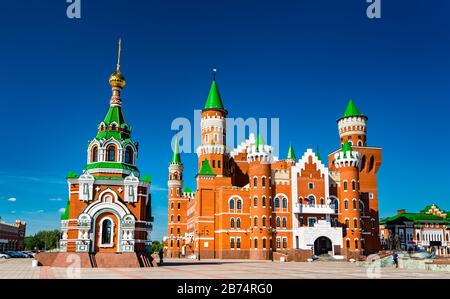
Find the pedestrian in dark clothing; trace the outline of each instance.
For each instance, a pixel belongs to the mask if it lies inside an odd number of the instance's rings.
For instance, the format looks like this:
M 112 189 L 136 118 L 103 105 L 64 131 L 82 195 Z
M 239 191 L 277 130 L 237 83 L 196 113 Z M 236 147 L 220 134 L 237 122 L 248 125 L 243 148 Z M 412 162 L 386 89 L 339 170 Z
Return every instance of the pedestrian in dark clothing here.
M 395 251 L 392 257 L 392 261 L 393 265 L 394 268 L 398 268 L 398 255 Z
M 163 257 L 164 253 L 163 255 L 163 250 L 161 249 L 160 248 L 159 253 L 160 265 L 164 264 L 163 263 Z

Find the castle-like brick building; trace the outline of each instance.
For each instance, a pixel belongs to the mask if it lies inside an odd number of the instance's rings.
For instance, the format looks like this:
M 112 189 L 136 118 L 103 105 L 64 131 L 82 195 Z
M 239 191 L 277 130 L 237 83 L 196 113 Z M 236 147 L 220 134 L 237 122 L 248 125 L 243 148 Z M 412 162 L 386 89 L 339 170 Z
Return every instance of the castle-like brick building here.
M 382 148 L 367 146 L 367 125 L 368 117 L 359 112 L 353 101 L 349 102 L 344 114 L 337 121 L 339 136 L 338 148 L 324 161 L 317 150 L 308 149 L 298 160 L 291 144 L 285 159 L 281 160 L 273 156 L 273 148 L 264 142 L 263 138 L 252 136 L 233 150 L 226 146 L 226 119 L 228 112 L 224 106 L 215 80 L 213 80 L 206 103 L 202 111 L 201 126 L 202 143 L 197 149 L 198 160 L 197 185 L 195 192 L 183 188 L 183 166 L 177 143 L 174 148 L 173 157 L 169 167 L 168 194 L 168 234 L 165 240 L 167 255 L 172 257 L 217 258 L 272 259 L 275 253 L 304 252 L 345 256 L 375 253 L 380 249 L 377 178 L 377 173 L 382 162 Z

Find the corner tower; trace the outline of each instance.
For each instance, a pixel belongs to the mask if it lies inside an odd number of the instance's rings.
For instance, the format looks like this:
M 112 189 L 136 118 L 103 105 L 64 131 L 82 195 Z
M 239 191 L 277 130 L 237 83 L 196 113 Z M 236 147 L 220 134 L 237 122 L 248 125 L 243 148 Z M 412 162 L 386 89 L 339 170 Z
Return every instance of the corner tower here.
M 186 234 L 186 202 L 183 198 L 182 190 L 183 186 L 183 169 L 184 169 L 179 151 L 178 139 L 176 139 L 172 157 L 169 167 L 168 190 L 168 245 L 168 250 L 167 255 L 171 257 L 180 257 L 182 245 L 182 237 L 185 232 Z
M 272 210 L 271 204 L 272 198 L 271 176 L 272 148 L 264 143 L 263 138 L 259 135 L 256 140 L 254 145 L 250 146 L 247 158 L 249 165 L 248 173 L 250 182 L 249 186 L 250 204 L 250 250 L 249 259 L 272 259 L 272 226 L 271 222 Z
M 352 150 L 352 148 L 348 141 L 345 141 L 341 150 L 334 155 L 334 165 L 340 175 L 340 185 L 338 189 L 338 194 L 341 201 L 340 206 L 339 221 L 343 226 L 343 238 L 344 247 L 347 251 L 354 252 L 361 250 L 361 243 L 362 229 L 360 225 L 361 221 L 360 204 L 359 178 L 360 156 L 358 152 Z

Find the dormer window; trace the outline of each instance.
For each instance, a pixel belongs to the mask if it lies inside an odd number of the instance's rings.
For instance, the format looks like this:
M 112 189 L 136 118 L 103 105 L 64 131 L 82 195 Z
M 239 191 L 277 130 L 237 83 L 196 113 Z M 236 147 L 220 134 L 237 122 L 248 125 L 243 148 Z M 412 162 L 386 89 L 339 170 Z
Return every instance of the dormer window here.
M 112 124 L 111 127 L 111 128 L 114 132 L 116 129 L 116 124 Z
M 95 146 L 92 151 L 92 156 L 91 161 L 93 162 L 97 162 L 98 160 L 98 148 L 99 147 Z
M 125 163 L 129 164 L 133 164 L 133 151 L 131 147 L 127 147 L 125 153 Z

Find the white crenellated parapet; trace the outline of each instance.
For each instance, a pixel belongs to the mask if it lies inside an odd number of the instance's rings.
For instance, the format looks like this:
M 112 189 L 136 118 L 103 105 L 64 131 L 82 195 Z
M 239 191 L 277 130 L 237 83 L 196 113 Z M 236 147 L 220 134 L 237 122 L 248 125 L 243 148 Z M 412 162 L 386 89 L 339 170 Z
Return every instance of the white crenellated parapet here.
M 195 198 L 195 192 L 183 192 L 182 195 L 183 198 L 187 198 L 191 199 Z
M 201 128 L 202 132 L 207 131 L 215 131 L 224 132 L 226 129 L 226 118 L 222 116 L 216 115 L 212 117 L 210 116 L 206 116 L 202 117 L 201 124 Z
M 206 145 L 202 145 L 197 148 L 197 155 L 200 156 L 206 154 L 228 154 L 230 153 L 230 149 L 226 146 L 222 144 L 208 144 Z
M 336 168 L 349 167 L 355 167 L 359 168 L 360 164 L 360 156 L 359 152 L 351 151 L 345 151 L 347 152 L 340 151 L 334 155 L 334 164 Z
M 183 186 L 183 182 L 180 180 L 169 180 L 168 183 L 168 187 L 171 188 L 182 188 Z
M 168 169 L 169 171 L 169 173 L 177 173 L 181 174 L 183 172 L 184 168 L 182 164 L 170 164 Z
M 355 116 L 353 117 L 349 117 L 341 118 L 338 122 L 339 135 L 344 136 L 348 134 L 366 134 L 367 121 L 367 117 L 365 116 Z

